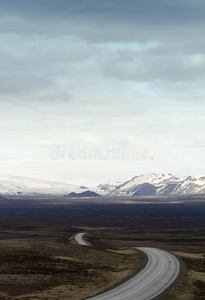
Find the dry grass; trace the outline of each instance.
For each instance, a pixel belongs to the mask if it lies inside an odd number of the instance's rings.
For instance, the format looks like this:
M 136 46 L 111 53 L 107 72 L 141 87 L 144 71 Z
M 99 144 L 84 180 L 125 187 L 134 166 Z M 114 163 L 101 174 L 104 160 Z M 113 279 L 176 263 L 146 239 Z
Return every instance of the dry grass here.
M 74 244 L 69 231 L 63 239 L 64 229 L 60 235 L 62 242 L 56 238 L 56 233 L 52 228 L 50 232 L 47 227 L 48 235 L 43 242 L 42 236 L 39 241 L 37 238 L 38 234 L 33 228 L 32 235 L 21 237 L 22 233 L 13 229 L 4 233 L 4 239 L 0 241 L 0 300 L 15 300 L 19 299 L 26 300 L 44 299 L 53 300 L 61 299 L 78 300 L 93 295 L 111 287 L 134 273 L 142 264 L 141 257 L 138 251 L 131 249 L 116 249 L 96 247 L 85 247 Z M 42 224 L 42 233 L 45 227 Z M 11 237 L 16 236 L 16 239 Z
M 134 247 L 154 247 L 177 253 L 182 259 L 186 266 L 182 279 L 170 292 L 166 299 L 173 300 L 204 300 L 205 291 L 204 274 L 204 257 L 203 253 L 205 248 L 205 222 L 203 211 L 205 205 L 204 198 L 198 202 L 190 196 L 190 203 L 187 197 L 180 199 L 170 199 L 170 202 L 163 198 L 129 199 L 131 203 L 127 203 L 127 199 L 109 199 L 71 200 L 41 199 L 33 201 L 32 199 L 9 201 L 1 204 L 0 215 L 0 300 L 35 300 L 39 299 L 58 300 L 79 300 L 98 292 L 114 284 L 133 273 L 141 264 L 143 260 L 139 253 L 128 249 Z M 79 247 L 73 240 L 73 235 L 81 231 L 89 232 L 87 238 L 95 247 Z
M 163 298 L 163 300 L 185 300 L 183 299 L 190 300 L 205 300 L 205 258 L 203 254 L 185 253 L 181 252 L 173 253 L 176 254 L 185 262 L 183 274 L 181 279 L 176 286 L 171 289 L 166 297 Z M 203 271 L 198 271 L 201 269 Z
M 204 257 L 205 259 L 204 254 L 189 253 L 181 252 L 173 252 L 173 254 L 177 255 L 183 258 L 183 257 L 187 258 L 200 259 L 204 259 Z
M 126 271 L 120 271 L 122 272 L 111 273 L 107 273 L 108 279 L 109 283 L 111 284 L 107 284 L 108 282 L 104 283 L 96 280 L 96 282 L 91 282 L 81 283 L 80 285 L 76 286 L 70 284 L 64 285 L 60 285 L 57 287 L 45 290 L 41 292 L 34 293 L 30 293 L 10 298 L 4 298 L 6 299 L 10 299 L 14 300 L 18 299 L 25 300 L 35 300 L 39 299 L 46 300 L 44 299 L 51 300 L 60 300 L 58 299 L 65 300 L 77 300 L 82 299 L 100 292 L 104 289 L 101 288 L 108 288 L 113 286 L 113 284 L 116 284 L 124 278 L 125 278 L 130 275 L 130 272 Z

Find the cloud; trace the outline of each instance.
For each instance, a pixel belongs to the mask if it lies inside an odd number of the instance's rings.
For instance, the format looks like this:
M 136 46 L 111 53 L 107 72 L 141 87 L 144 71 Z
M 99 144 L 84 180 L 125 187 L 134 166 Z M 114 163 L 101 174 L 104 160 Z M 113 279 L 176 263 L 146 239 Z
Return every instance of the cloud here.
M 109 76 L 117 78 L 121 80 L 129 80 L 139 82 L 150 82 L 157 81 L 174 82 L 195 81 L 205 79 L 205 55 L 196 53 L 188 54 L 181 51 L 181 47 L 176 47 L 164 45 L 160 45 L 151 49 L 145 50 L 131 51 L 127 50 L 121 51 L 119 50 L 112 54 L 106 57 L 104 65 L 102 67 L 102 71 L 105 76 Z
M 18 3 L 14 0 L 7 0 L 7 2 L 1 1 L 1 6 L 4 11 L 13 12 L 21 14 L 31 13 L 36 14 L 43 15 L 47 14 L 53 16 L 54 12 L 56 17 L 65 17 L 71 14 L 78 15 L 92 16 L 99 15 L 106 15 L 123 17 L 128 15 L 135 18 L 137 17 L 146 18 L 152 22 L 154 18 L 166 19 L 169 15 L 169 19 L 175 20 L 180 19 L 181 20 L 199 19 L 205 6 L 202 0 L 189 1 L 183 0 L 179 1 L 175 0 L 170 1 L 166 0 L 154 0 L 156 1 L 148 0 L 143 1 L 139 0 L 130 0 L 125 3 L 123 0 L 106 0 L 101 2 L 94 0 L 69 0 L 69 2 L 65 0 L 38 0 L 29 3 L 27 0 L 19 0 Z
M 3 13 L 0 23 L 1 32 L 9 32 L 23 34 L 41 34 L 53 36 L 75 36 L 91 42 L 106 42 L 113 41 L 117 42 L 134 41 L 139 41 L 144 42 L 152 40 L 189 39 L 197 39 L 197 35 L 192 36 L 193 29 L 196 24 L 201 25 L 201 30 L 204 26 L 204 20 L 205 6 L 203 1 L 197 0 L 193 2 L 189 1 L 148 0 L 144 1 L 138 0 L 130 0 L 125 2 L 124 0 L 99 1 L 89 0 L 68 1 L 60 0 L 46 1 L 38 0 L 31 2 L 20 0 L 18 2 L 11 0 L 6 2 L 1 1 L 0 5 Z
M 200 160 L 204 159 L 202 153 L 204 137 L 204 105 L 205 43 L 204 38 L 205 6 L 204 1 L 132 0 L 127 1 L 121 0 L 100 1 L 90 0 L 38 0 L 34 1 L 20 0 L 0 1 L 2 15 L 0 19 L 0 73 L 1 137 L 6 148 L 2 148 L 2 162 L 5 166 L 3 172 L 7 173 L 6 166 L 17 173 L 25 169 L 25 176 L 42 173 L 49 177 L 51 171 L 54 179 L 57 171 L 62 168 L 63 177 L 67 179 L 68 169 L 76 169 L 75 176 L 79 178 L 79 172 L 87 178 L 91 176 L 106 176 L 108 168 L 113 167 L 113 179 L 120 169 L 123 175 L 126 170 L 128 176 L 167 168 L 168 172 L 179 169 L 200 153 Z M 100 162 L 96 169 L 96 162 L 87 161 L 83 164 L 67 162 L 56 163 L 50 161 L 50 148 L 58 146 L 69 147 L 99 148 L 114 147 L 126 139 L 130 146 L 140 150 L 144 147 L 157 155 L 154 162 L 132 162 L 118 161 Z M 14 170 L 10 158 L 15 151 L 23 158 L 18 161 Z M 38 153 L 39 164 L 29 162 Z M 202 167 L 202 162 L 194 166 L 195 170 Z M 94 171 L 88 177 L 87 173 L 88 169 Z M 182 154 L 186 150 L 186 157 Z M 189 169 L 193 168 L 192 162 Z
M 1 94 L 16 94 L 31 91 L 37 95 L 37 89 L 44 99 L 49 88 L 58 90 L 59 98 L 73 93 L 69 89 L 69 85 L 75 76 L 76 82 L 82 82 L 81 78 L 85 76 L 91 80 L 97 75 L 99 80 L 101 76 L 112 78 L 123 81 L 153 83 L 162 88 L 166 83 L 193 82 L 204 79 L 205 69 L 205 58 L 204 54 L 205 44 L 202 38 L 204 25 L 204 2 L 199 0 L 194 2 L 180 1 L 149 1 L 130 0 L 125 2 L 121 0 L 117 1 L 64 1 L 48 0 L 31 2 L 20 0 L 17 5 L 15 1 L 0 2 L 4 15 L 0 21 L 0 40 L 3 45 L 1 49 Z M 137 45 L 137 49 L 133 49 L 133 45 Z M 112 47 L 107 47 L 111 41 Z M 60 92 L 61 88 L 65 92 Z
M 82 75 L 83 66 L 85 66 L 92 60 L 93 60 L 99 50 L 92 46 L 75 38 L 62 38 L 58 37 L 50 39 L 45 37 L 37 36 L 22 37 L 16 34 L 4 34 L 0 36 L 0 41 L 2 45 L 0 52 L 1 59 L 0 66 L 0 90 L 1 100 L 7 96 L 15 96 L 17 102 L 18 95 L 19 95 L 35 101 L 35 98 L 54 100 L 67 100 L 71 98 L 69 89 L 69 85 L 66 86 L 65 82 L 71 80 L 75 71 L 76 75 L 76 78 Z

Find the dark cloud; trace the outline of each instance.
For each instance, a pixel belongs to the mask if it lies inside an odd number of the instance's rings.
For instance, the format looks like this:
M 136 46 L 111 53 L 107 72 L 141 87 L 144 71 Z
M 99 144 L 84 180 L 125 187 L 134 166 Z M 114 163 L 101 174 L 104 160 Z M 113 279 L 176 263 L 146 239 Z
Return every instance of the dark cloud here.
M 76 15 L 93 16 L 97 15 L 106 16 L 114 18 L 131 18 L 135 19 L 137 18 L 149 21 L 158 20 L 177 20 L 181 21 L 190 20 L 196 20 L 203 19 L 204 7 L 203 1 L 197 0 L 193 1 L 181 0 L 180 1 L 174 0 L 130 0 L 126 1 L 122 0 L 106 0 L 102 1 L 94 0 L 37 0 L 33 1 L 23 0 L 6 0 L 8 1 L 1 0 L 0 4 L 4 11 L 22 14 L 28 13 L 31 14 L 41 14 L 45 17 L 49 15 L 55 15 L 56 18 L 58 15 L 65 16 Z
M 188 34 L 188 27 L 196 23 L 200 26 L 204 27 L 205 15 L 205 3 L 201 0 L 191 1 L 183 0 L 179 1 L 171 0 L 131 0 L 127 1 L 121 0 L 107 0 L 103 1 L 93 0 L 38 0 L 34 1 L 22 0 L 9 0 L 5 1 L 1 0 L 0 7 L 2 12 L 1 25 L 1 32 L 31 33 L 53 35 L 73 35 L 78 36 L 84 39 L 96 42 L 105 41 L 131 41 L 138 40 L 142 41 L 151 40 L 160 40 L 164 38 L 173 38 L 174 35 L 182 37 Z
M 87 70 L 99 73 L 101 71 L 105 77 L 111 77 L 125 81 L 146 82 L 152 83 L 156 81 L 167 82 L 197 81 L 204 78 L 205 71 L 204 58 L 205 43 L 203 38 L 204 34 L 204 18 L 205 5 L 204 1 L 171 0 L 131 0 L 127 1 L 121 0 L 100 1 L 88 0 L 40 0 L 32 1 L 22 0 L 16 1 L 12 0 L 0 1 L 0 6 L 3 12 L 0 22 L 0 38 L 7 33 L 8 39 L 3 41 L 4 46 L 1 51 L 1 68 L 0 75 L 2 79 L 1 92 L 19 92 L 25 90 L 48 88 L 52 86 L 58 87 L 59 80 L 65 78 L 69 79 L 75 74 L 76 81 Z M 110 42 L 116 44 L 122 43 L 122 49 L 103 49 L 102 45 Z M 139 50 L 131 50 L 133 41 L 139 45 Z M 153 44 L 158 41 L 158 45 L 147 47 L 146 43 Z M 99 43 L 99 47 L 92 46 Z

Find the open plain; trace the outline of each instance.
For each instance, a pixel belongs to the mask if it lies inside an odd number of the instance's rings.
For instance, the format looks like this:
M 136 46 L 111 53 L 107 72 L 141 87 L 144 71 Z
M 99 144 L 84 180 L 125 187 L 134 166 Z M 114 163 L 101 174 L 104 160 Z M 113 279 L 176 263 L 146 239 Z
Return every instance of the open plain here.
M 69 199 L 17 199 L 1 200 L 0 205 L 0 299 L 5 300 L 30 299 L 34 300 L 41 299 L 59 299 L 82 300 L 117 284 L 141 269 L 146 264 L 146 256 L 131 247 L 153 247 L 172 252 L 180 258 L 183 269 L 177 284 L 163 294 L 163 300 L 179 299 L 196 300 L 205 300 L 205 196 L 190 196 L 175 197 L 134 197 Z M 75 233 L 86 232 L 85 239 L 92 247 L 78 246 L 74 239 Z

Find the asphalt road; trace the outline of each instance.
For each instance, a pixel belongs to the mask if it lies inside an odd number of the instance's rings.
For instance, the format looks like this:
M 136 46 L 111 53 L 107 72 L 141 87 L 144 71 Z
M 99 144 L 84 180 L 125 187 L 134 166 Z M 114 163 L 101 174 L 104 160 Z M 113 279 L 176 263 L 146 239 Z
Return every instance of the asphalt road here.
M 147 254 L 148 258 L 148 262 L 145 268 L 139 273 L 126 282 L 111 290 L 100 295 L 88 298 L 86 299 L 95 300 L 149 300 L 153 299 L 158 296 L 170 286 L 175 281 L 179 274 L 180 270 L 180 266 L 177 258 L 173 255 L 160 249 L 140 247 L 141 248 L 135 248 L 142 251 Z M 85 234 L 80 234 L 80 245 L 82 245 L 83 235 Z
M 84 242 L 83 236 L 86 234 L 84 233 L 79 233 L 75 235 L 75 240 L 79 245 L 88 246 L 90 245 L 85 241 Z

